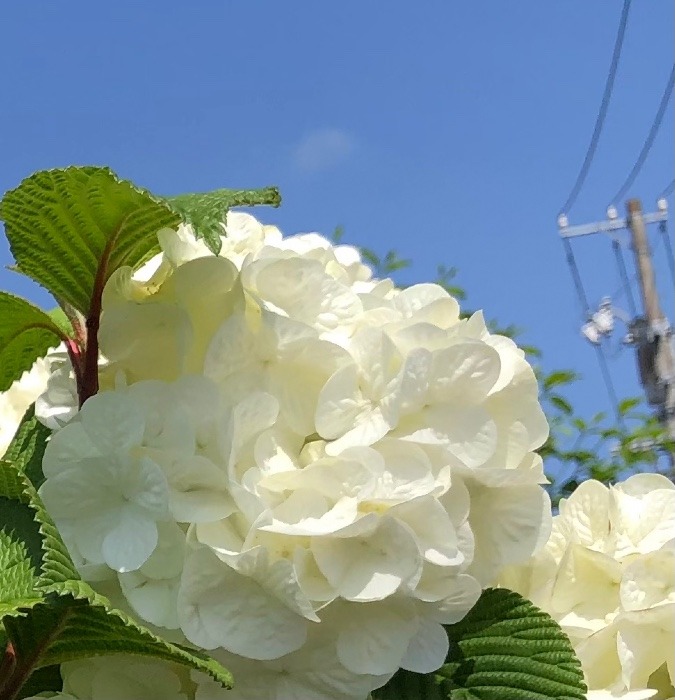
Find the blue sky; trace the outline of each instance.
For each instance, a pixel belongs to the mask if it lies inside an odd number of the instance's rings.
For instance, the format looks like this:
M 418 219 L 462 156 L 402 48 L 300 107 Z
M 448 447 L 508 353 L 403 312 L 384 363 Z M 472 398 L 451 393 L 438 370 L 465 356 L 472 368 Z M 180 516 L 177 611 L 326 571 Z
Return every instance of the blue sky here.
M 526 329 L 522 340 L 542 348 L 546 367 L 571 367 L 585 375 L 572 397 L 587 414 L 610 407 L 591 347 L 579 336 L 580 315 L 555 225 L 556 215 L 574 181 L 589 139 L 607 71 L 621 7 L 619 0 L 428 2 L 347 3 L 289 2 L 176 2 L 52 3 L 27 0 L 1 6 L 0 190 L 10 189 L 34 170 L 74 164 L 104 164 L 158 194 L 278 184 L 285 200 L 280 210 L 258 210 L 258 216 L 290 233 L 344 227 L 346 241 L 383 251 L 393 248 L 416 263 L 402 278 L 406 282 L 433 279 L 438 262 L 457 267 L 471 307 Z M 674 10 L 671 0 L 635 0 L 631 9 L 622 59 L 606 126 L 587 184 L 570 216 L 573 224 L 603 218 L 606 205 L 632 166 L 652 120 L 673 61 L 672 31 Z M 575 249 L 592 302 L 621 288 L 606 237 L 578 240 Z M 673 102 L 655 146 L 632 192 L 653 210 L 656 195 L 673 178 Z M 620 348 L 621 326 L 610 349 L 612 375 L 621 396 L 640 394 L 632 351 Z M 1 269 L 0 285 L 45 304 L 47 299 L 19 277 Z M 662 248 L 653 231 L 658 277 L 673 321 L 672 294 Z M 11 259 L 3 240 L 0 263 Z M 615 304 L 626 309 L 625 296 L 618 295 Z

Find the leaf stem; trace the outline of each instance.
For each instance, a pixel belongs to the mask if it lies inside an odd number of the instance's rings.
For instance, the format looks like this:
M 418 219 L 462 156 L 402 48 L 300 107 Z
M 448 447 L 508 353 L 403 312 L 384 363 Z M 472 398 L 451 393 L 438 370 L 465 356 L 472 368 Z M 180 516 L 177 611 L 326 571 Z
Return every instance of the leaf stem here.
M 15 650 L 12 642 L 8 640 L 2 660 L 0 660 L 0 693 L 2 693 L 7 683 L 11 678 L 15 670 L 17 663 Z
M 72 613 L 72 608 L 64 608 L 62 613 L 56 625 L 35 645 L 30 653 L 25 658 L 21 658 L 21 654 L 17 655 L 17 651 L 11 639 L 7 643 L 3 665 L 9 654 L 13 655 L 13 668 L 10 675 L 4 679 L 0 688 L 0 700 L 16 700 L 22 688 L 31 675 L 38 667 L 38 662 L 53 640 L 57 638 L 65 626 L 68 619 Z M 11 637 L 11 629 L 5 625 L 7 633 Z M 11 618 L 12 623 L 19 621 Z
M 98 334 L 102 309 L 102 296 L 104 287 L 107 280 L 110 257 L 117 241 L 118 236 L 124 225 L 124 219 L 108 240 L 104 249 L 97 268 L 89 308 L 85 322 L 87 339 L 81 375 L 78 381 L 78 398 L 80 408 L 86 400 L 97 393 L 99 388 L 98 367 L 99 346 L 98 339 Z

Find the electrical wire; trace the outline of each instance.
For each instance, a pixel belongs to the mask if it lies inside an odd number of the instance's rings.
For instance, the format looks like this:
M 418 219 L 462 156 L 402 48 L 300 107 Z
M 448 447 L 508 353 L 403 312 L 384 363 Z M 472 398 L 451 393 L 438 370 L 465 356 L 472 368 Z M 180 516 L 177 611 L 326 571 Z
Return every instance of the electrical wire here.
M 618 241 L 615 238 L 612 242 L 613 249 L 622 284 L 622 289 L 625 291 L 628 302 L 631 315 L 633 318 L 637 316 L 637 309 L 631 286 L 629 282 L 627 271 L 623 254 L 621 247 Z
M 577 263 L 569 239 L 563 237 L 563 244 L 565 248 L 566 257 L 574 283 L 577 295 L 584 311 L 586 320 L 590 320 L 592 315 L 587 295 L 584 289 Z M 600 344 L 594 344 L 602 376 L 617 422 L 621 428 L 625 428 L 624 420 L 618 407 L 618 400 L 609 369 L 603 346 Z
M 582 165 L 575 182 L 564 204 L 561 208 L 560 213 L 568 213 L 576 201 L 590 169 L 604 124 L 612 93 L 625 34 L 631 0 L 624 0 L 618 29 L 608 73 L 601 102 L 596 119 L 592 135 Z
M 615 416 L 618 425 L 623 429 L 625 428 L 625 423 L 618 406 L 619 404 L 618 399 L 611 377 L 607 360 L 603 345 L 595 345 L 596 353 L 603 378 Z
M 609 204 L 622 200 L 640 172 L 649 154 L 664 117 L 669 100 L 673 93 L 673 89 L 675 82 L 675 63 L 671 70 L 669 77 L 653 122 L 638 157 L 629 174 L 621 187 L 610 201 Z
M 572 276 L 575 286 L 576 291 L 585 314 L 585 320 L 589 320 L 591 316 L 590 306 L 583 285 L 579 271 L 569 239 L 563 237 L 563 244 L 565 248 L 566 257 Z
M 673 179 L 668 186 L 666 186 L 658 196 L 657 199 L 663 198 L 668 196 L 674 192 L 675 188 L 675 178 L 673 178 Z
M 666 258 L 667 258 L 672 280 L 675 285 L 675 262 L 673 256 L 673 250 L 667 230 L 667 225 L 665 221 L 662 221 L 659 227 L 664 247 L 666 251 Z

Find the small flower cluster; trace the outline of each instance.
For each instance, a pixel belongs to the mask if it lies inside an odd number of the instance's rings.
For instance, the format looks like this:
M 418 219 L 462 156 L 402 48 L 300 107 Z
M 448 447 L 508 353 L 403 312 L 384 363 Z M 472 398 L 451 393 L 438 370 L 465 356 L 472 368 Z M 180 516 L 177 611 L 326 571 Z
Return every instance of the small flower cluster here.
M 247 214 L 229 213 L 219 256 L 212 255 L 187 226 L 158 233 L 163 253 L 135 274 L 129 267 L 115 271 L 105 287 L 99 340 L 104 362 L 100 368 L 101 392 L 87 401 L 73 419 L 67 362 L 58 367 L 37 410 L 53 428 L 64 423 L 46 447 L 41 495 L 85 578 L 166 635 L 210 651 L 235 673 L 238 688 L 230 694 L 204 686 L 203 697 L 261 697 L 364 698 L 400 668 L 426 673 L 436 670 L 445 659 L 449 644 L 442 626 L 461 620 L 503 567 L 526 561 L 548 539 L 551 517 L 541 460 L 534 452 L 548 435 L 533 371 L 511 339 L 489 333 L 480 313 L 461 320 L 457 303 L 443 288 L 428 283 L 398 290 L 390 279 L 374 280 L 354 247 L 336 246 L 314 233 L 287 238 Z
M 559 514 L 554 518 L 551 537 L 545 548 L 527 566 L 510 568 L 502 573 L 501 584 L 526 596 L 556 619 L 570 638 L 581 662 L 590 689 L 589 698 L 672 698 L 675 678 L 675 485 L 666 477 L 656 474 L 637 474 L 609 488 L 594 480 L 583 482 L 569 498 L 561 501 Z
M 5 454 L 25 413 L 41 394 L 45 390 L 49 375 L 49 364 L 47 358 L 39 358 L 28 371 L 27 371 L 5 391 L 0 393 L 0 458 Z

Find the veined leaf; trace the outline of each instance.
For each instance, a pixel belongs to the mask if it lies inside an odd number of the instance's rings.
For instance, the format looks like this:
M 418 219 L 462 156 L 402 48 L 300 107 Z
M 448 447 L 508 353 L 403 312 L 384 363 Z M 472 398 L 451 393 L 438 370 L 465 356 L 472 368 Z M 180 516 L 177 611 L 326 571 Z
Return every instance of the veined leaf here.
M 51 320 L 66 336 L 71 337 L 73 336 L 73 328 L 70 320 L 67 315 L 61 307 L 57 306 L 48 311 L 47 314 Z
M 125 265 L 135 266 L 145 261 L 158 250 L 157 231 L 164 227 L 178 225 L 180 216 L 164 202 L 129 182 L 119 179 L 109 168 L 88 166 L 40 171 L 25 179 L 17 188 L 6 193 L 0 206 L 0 216 L 5 222 L 6 232 L 18 271 L 32 278 L 57 297 L 84 314 L 88 313 L 95 286 L 102 288 L 110 274 L 119 267 Z
M 50 348 L 59 344 L 63 335 L 59 328 L 46 313 L 24 299 L 5 292 L 0 292 L 0 391 L 4 391 L 10 387 L 13 382 L 21 377 L 22 373 L 30 369 L 36 359 L 45 355 Z
M 48 667 L 65 662 L 89 657 L 122 653 L 151 657 L 187 666 L 206 673 L 226 687 L 232 687 L 232 675 L 204 652 L 187 649 L 165 641 L 136 623 L 122 612 L 114 609 L 106 599 L 95 594 L 86 583 L 80 581 L 73 587 L 81 594 L 89 588 L 90 594 L 85 598 L 77 598 L 66 593 L 34 608 L 22 619 L 5 621 L 6 629 L 20 658 L 31 658 L 38 647 L 41 652 L 35 668 Z M 97 604 L 91 604 L 87 598 L 95 600 Z
M 444 698 L 451 700 L 584 700 L 587 691 L 580 664 L 567 637 L 552 618 L 516 593 L 505 589 L 487 589 L 465 619 L 446 628 L 450 641 L 450 651 L 445 664 L 434 674 L 420 675 L 400 671 L 382 688 L 373 693 L 373 698 L 379 700 L 434 700 Z
M 33 697 L 41 693 L 50 692 L 57 693 L 61 691 L 63 684 L 59 666 L 51 666 L 38 669 L 32 673 L 30 677 L 22 687 L 17 700 Z
M 462 621 L 447 628 L 452 645 L 448 661 L 438 673 L 451 688 L 450 698 L 464 698 L 468 700 L 583 700 L 587 691 L 580 664 L 566 635 L 550 616 L 516 593 L 505 589 L 489 589 L 484 592 L 476 605 Z
M 0 532 L 0 617 L 24 615 L 26 609 L 31 608 L 42 600 L 42 594 L 36 591 L 37 579 L 34 568 L 25 545 L 15 532 L 10 532 L 3 528 Z
M 264 189 L 248 190 L 219 189 L 210 192 L 185 194 L 165 198 L 169 206 L 179 214 L 183 220 L 192 225 L 198 238 L 203 238 L 206 245 L 217 255 L 220 251 L 222 243 L 220 237 L 223 232 L 221 225 L 225 220 L 227 212 L 231 207 L 242 206 L 250 207 L 257 205 L 267 205 L 277 207 L 281 204 L 281 197 L 277 188 L 273 187 L 262 188 Z
M 51 431 L 40 423 L 34 415 L 34 404 L 26 412 L 12 441 L 6 451 L 3 460 L 12 464 L 20 472 L 25 474 L 36 489 L 44 482 L 44 476 L 42 470 L 42 461 L 48 437 L 51 435 Z M 14 497 L 4 491 L 0 485 L 0 495 Z

